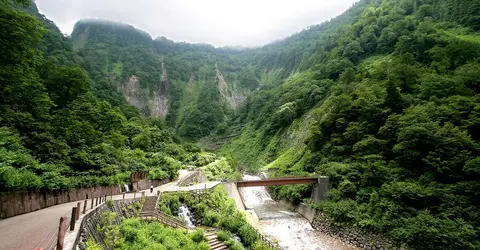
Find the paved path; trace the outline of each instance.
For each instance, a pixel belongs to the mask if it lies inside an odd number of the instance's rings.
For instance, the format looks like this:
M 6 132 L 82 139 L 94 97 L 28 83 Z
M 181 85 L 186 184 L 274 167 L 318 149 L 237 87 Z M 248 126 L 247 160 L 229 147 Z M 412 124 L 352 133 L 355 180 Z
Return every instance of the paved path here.
M 54 206 L 28 213 L 1 220 L 0 221 L 0 250 L 33 250 L 42 240 L 48 233 L 58 226 L 60 217 L 70 214 L 72 207 L 76 206 L 77 201 Z M 149 196 L 156 195 L 157 190 L 163 191 L 175 191 L 199 189 L 206 187 L 209 188 L 218 184 L 220 182 L 210 182 L 194 185 L 187 187 L 180 187 L 176 186 L 177 180 L 158 187 L 154 188 L 154 192 L 150 194 L 150 190 L 142 190 Z M 178 180 L 184 177 L 189 174 L 187 170 L 181 170 Z M 124 198 L 122 194 L 113 196 L 114 201 L 115 200 Z M 134 193 L 128 193 L 125 197 L 126 199 L 134 197 Z M 136 197 L 139 197 L 140 193 L 136 192 Z

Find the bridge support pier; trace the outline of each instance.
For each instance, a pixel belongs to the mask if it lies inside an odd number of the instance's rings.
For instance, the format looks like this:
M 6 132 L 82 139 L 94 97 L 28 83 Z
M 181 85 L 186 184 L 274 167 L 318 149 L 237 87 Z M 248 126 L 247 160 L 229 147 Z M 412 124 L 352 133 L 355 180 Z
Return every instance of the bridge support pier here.
M 325 176 L 322 176 L 318 178 L 318 183 L 315 184 L 313 189 L 312 191 L 311 198 L 313 202 L 326 200 L 327 196 L 327 192 L 329 191 L 330 187 L 329 181 L 329 177 Z

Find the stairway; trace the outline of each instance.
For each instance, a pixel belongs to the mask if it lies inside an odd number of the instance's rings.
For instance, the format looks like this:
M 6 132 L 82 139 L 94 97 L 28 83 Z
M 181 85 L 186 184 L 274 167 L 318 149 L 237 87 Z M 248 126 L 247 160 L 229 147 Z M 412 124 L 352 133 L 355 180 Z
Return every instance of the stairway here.
M 217 231 L 212 229 L 210 229 L 206 231 L 205 236 L 207 240 L 211 250 L 225 250 L 229 248 L 222 242 L 217 239 Z
M 142 208 L 142 212 L 149 212 L 156 211 L 156 207 L 158 198 L 158 196 L 147 196 L 144 203 Z

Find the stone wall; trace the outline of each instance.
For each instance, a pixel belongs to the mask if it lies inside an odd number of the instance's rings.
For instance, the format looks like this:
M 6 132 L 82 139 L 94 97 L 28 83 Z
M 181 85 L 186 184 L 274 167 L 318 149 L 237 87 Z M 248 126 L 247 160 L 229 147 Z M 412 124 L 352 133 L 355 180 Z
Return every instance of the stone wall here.
M 144 179 L 132 184 L 133 188 L 133 190 L 137 191 L 149 189 L 152 184 L 155 188 L 156 187 L 167 183 L 171 181 L 169 179 L 161 180 L 154 180 Z
M 188 186 L 193 184 L 200 183 L 207 181 L 207 179 L 204 174 L 202 170 L 196 170 L 178 182 L 178 185 L 181 186 Z
M 107 195 L 112 195 L 121 194 L 120 186 L 116 185 L 114 186 L 104 186 L 88 188 L 64 190 L 65 191 L 30 191 L 4 192 L 0 193 L 0 218 L 2 219 L 34 211 L 56 205 L 89 198 Z
M 371 250 L 398 249 L 391 241 L 381 236 L 369 233 L 364 232 L 354 229 L 335 225 L 329 220 L 327 216 L 320 212 L 317 212 L 313 221 L 312 227 L 332 237 L 339 239 L 344 242 L 357 247 L 361 249 Z

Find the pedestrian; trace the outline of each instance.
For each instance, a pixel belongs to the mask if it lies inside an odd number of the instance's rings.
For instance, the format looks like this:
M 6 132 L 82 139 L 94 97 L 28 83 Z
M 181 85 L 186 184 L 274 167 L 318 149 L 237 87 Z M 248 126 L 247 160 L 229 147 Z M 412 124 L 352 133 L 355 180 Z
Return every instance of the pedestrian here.
M 153 193 L 153 188 L 154 188 L 152 184 L 150 187 L 150 192 Z

